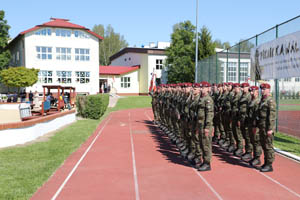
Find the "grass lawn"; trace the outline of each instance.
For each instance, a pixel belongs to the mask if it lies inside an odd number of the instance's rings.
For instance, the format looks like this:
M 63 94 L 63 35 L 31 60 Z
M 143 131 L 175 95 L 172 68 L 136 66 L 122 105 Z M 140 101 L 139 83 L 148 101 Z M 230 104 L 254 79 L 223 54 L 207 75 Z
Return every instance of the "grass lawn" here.
M 280 104 L 300 104 L 300 99 L 281 99 L 279 100 Z
M 80 146 L 95 130 L 98 125 L 110 112 L 124 109 L 150 107 L 151 97 L 145 96 L 136 96 L 132 97 L 128 97 L 119 99 L 115 108 L 108 109 L 103 117 L 99 120 L 94 120 L 88 119 L 84 120 L 80 120 L 61 130 L 57 131 L 57 133 L 46 141 L 42 142 L 38 142 L 30 145 L 19 147 L 13 147 L 2 149 L 0 151 L 0 199 L 10 200 L 11 199 L 29 199 L 42 184 L 47 180 L 72 152 L 76 151 Z
M 281 133 L 280 134 L 279 132 L 275 134 L 274 145 L 276 147 L 284 151 L 285 151 L 289 152 L 298 156 L 300 156 L 300 139 Z
M 119 98 L 119 99 L 115 107 L 114 108 L 110 108 L 110 111 L 114 111 L 126 109 L 139 108 L 151 107 L 151 97 L 149 96 L 126 96 L 128 97 Z

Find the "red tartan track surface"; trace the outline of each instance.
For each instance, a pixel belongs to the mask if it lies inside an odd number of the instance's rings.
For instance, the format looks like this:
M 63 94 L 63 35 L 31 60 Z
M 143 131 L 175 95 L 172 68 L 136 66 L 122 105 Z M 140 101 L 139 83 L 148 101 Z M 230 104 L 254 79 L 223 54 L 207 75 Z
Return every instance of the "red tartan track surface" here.
M 276 154 L 276 159 L 274 165 L 274 172 L 262 173 L 243 162 L 238 158 L 232 156 L 215 147 L 213 149 L 212 170 L 208 172 L 198 172 L 182 159 L 176 149 L 152 122 L 153 116 L 151 109 L 135 109 L 113 112 L 100 124 L 94 134 L 76 151 L 64 163 L 33 196 L 32 200 L 60 199 L 64 200 L 85 199 L 148 200 L 194 200 L 233 199 L 282 200 L 286 199 L 291 200 L 300 199 L 300 163 L 294 161 Z

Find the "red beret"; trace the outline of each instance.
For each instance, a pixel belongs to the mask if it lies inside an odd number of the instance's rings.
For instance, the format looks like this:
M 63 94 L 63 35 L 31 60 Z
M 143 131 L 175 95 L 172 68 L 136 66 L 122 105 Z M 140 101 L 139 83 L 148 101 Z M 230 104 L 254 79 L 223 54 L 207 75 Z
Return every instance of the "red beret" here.
M 260 89 L 256 86 L 251 86 L 249 89 L 249 91 L 252 91 Z
M 228 86 L 228 83 L 224 82 L 223 85 L 224 86 Z
M 201 84 L 200 88 L 201 87 L 210 87 L 211 86 L 210 83 L 206 82 L 207 81 L 202 81 Z
M 271 87 L 268 83 L 264 83 L 260 85 L 260 88 L 263 89 L 270 89 Z
M 223 87 L 223 84 L 219 83 L 221 84 L 216 85 L 219 87 Z
M 233 83 L 232 82 L 228 82 L 227 85 L 231 85 L 232 87 Z
M 232 87 L 235 88 L 236 87 L 240 87 L 240 84 L 238 83 L 233 83 Z
M 240 87 L 244 88 L 245 87 L 249 87 L 250 86 L 249 83 L 244 82 L 246 83 L 242 83 Z

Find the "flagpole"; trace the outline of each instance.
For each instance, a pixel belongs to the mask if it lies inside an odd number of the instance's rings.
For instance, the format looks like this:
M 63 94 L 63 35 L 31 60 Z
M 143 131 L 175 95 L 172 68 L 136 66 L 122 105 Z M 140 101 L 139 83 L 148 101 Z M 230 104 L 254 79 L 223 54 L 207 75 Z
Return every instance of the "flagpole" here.
M 198 81 L 198 0 L 196 0 L 196 33 L 195 38 L 196 42 L 195 57 L 195 80 L 196 84 Z

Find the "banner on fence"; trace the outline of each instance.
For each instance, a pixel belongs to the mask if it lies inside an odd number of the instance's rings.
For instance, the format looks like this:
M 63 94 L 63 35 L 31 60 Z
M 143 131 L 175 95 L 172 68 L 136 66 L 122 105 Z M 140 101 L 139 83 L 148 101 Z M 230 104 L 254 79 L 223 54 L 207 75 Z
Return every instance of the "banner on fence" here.
M 276 40 L 271 41 L 263 44 L 251 49 L 251 79 L 254 80 L 256 76 L 256 80 L 267 79 L 277 79 L 293 77 L 300 77 L 300 31 L 276 39 Z

